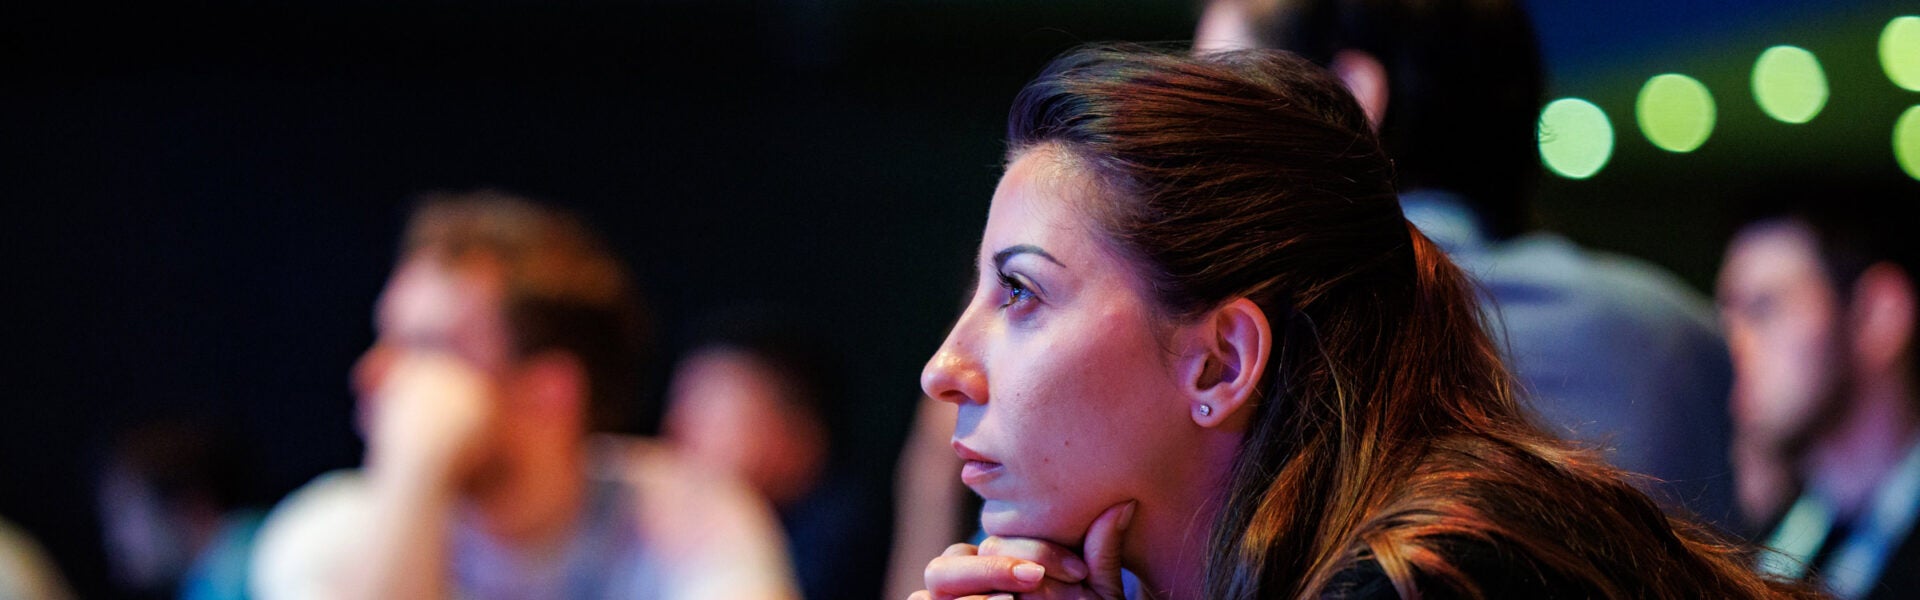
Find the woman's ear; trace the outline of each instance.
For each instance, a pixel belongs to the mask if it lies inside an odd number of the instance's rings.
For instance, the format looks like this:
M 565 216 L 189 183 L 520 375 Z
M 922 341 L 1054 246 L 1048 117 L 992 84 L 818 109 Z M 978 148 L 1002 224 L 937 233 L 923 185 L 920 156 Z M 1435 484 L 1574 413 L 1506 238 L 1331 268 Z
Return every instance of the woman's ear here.
M 1202 427 L 1218 427 L 1238 414 L 1258 393 L 1270 352 L 1272 337 L 1268 319 L 1260 307 L 1247 298 L 1238 298 L 1211 311 L 1196 324 L 1197 345 L 1190 355 L 1187 381 L 1183 382 L 1189 399 L 1190 416 Z

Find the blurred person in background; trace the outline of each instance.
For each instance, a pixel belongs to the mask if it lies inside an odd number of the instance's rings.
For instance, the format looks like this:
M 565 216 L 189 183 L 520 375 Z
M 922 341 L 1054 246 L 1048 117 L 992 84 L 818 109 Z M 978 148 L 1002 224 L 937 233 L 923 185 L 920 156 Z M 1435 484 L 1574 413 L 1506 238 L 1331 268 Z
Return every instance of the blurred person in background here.
M 133 426 L 120 435 L 99 482 L 97 502 L 101 515 L 107 553 L 117 591 L 126 598 L 180 598 L 188 600 L 236 600 L 248 597 L 247 579 L 253 543 L 264 513 L 247 502 L 251 470 L 246 463 L 251 456 L 234 437 L 220 430 L 185 420 L 156 420 Z
M 1754 216 L 1731 240 L 1719 279 L 1718 298 L 1736 369 L 1730 408 L 1736 425 L 1735 451 L 1741 506 L 1748 518 L 1776 523 L 1764 542 L 1774 551 L 1761 560 L 1761 569 L 1779 576 L 1814 579 L 1839 598 L 1909 598 L 1920 586 L 1920 536 L 1914 535 L 1914 522 L 1920 511 L 1920 390 L 1915 389 L 1916 275 L 1920 262 L 1911 222 L 1886 215 L 1886 204 L 1920 197 L 1910 182 L 1873 187 L 1867 182 L 1801 182 L 1770 187 L 1777 200 L 1760 200 Z
M 925 566 L 953 544 L 965 541 L 977 542 L 984 537 L 979 520 L 982 499 L 966 487 L 956 475 L 965 463 L 955 453 L 952 440 L 958 417 L 958 406 L 922 395 L 916 404 L 913 422 L 896 461 L 894 489 L 895 509 L 894 531 L 887 578 L 886 598 L 903 598 L 923 588 Z M 960 288 L 971 287 L 973 282 L 961 282 Z M 955 311 L 965 311 L 964 301 Z
M 878 596 L 888 545 L 884 489 L 863 480 L 844 449 L 845 432 L 836 416 L 848 398 L 844 368 L 822 337 L 808 331 L 799 315 L 766 307 L 726 312 L 710 319 L 672 373 L 663 436 L 694 465 L 739 475 L 778 510 L 804 596 L 818 600 Z
M 0 518 L 0 600 L 68 600 L 74 597 L 59 571 L 43 549 L 32 537 L 4 518 Z
M 922 396 L 917 403 L 914 422 L 896 463 L 894 498 L 896 503 L 893 540 L 889 561 L 886 598 L 903 598 L 924 587 L 925 566 L 953 544 L 970 539 L 979 528 L 980 499 L 964 486 L 956 475 L 965 464 L 954 452 L 951 441 L 958 414 L 957 406 Z
M 638 399 L 643 346 L 642 315 L 623 266 L 575 217 L 502 194 L 429 197 L 411 219 L 397 266 L 376 307 L 377 340 L 355 367 L 352 376 L 367 453 L 363 470 L 324 475 L 277 506 L 260 535 L 254 582 L 260 598 L 418 599 L 423 598 L 792 598 L 795 592 L 776 522 L 763 501 L 735 480 L 700 469 L 647 442 L 589 434 L 620 429 Z
M 1207 3 L 1195 39 L 1196 52 L 1254 46 L 1289 49 L 1329 68 L 1345 82 L 1372 121 L 1394 165 L 1404 214 L 1479 282 L 1493 331 L 1533 406 L 1558 432 L 1607 449 L 1609 459 L 1625 470 L 1653 476 L 1649 493 L 1719 523 L 1729 521 L 1732 489 L 1727 450 L 1729 424 L 1724 409 L 1731 367 L 1708 300 L 1670 273 L 1648 262 L 1586 248 L 1552 232 L 1528 231 L 1539 168 L 1537 121 L 1544 95 L 1541 59 L 1531 20 L 1517 0 L 1213 0 Z

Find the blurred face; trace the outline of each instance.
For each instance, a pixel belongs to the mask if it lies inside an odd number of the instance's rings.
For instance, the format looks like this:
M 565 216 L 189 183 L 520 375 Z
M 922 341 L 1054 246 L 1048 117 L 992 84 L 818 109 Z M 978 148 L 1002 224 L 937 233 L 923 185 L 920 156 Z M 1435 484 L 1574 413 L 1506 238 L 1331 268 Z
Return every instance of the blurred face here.
M 1260 44 L 1253 30 L 1250 0 L 1212 0 L 1205 5 L 1194 36 L 1193 50 L 1198 53 L 1258 48 Z
M 376 304 L 376 341 L 353 367 L 352 383 L 359 400 L 358 416 L 363 434 L 376 430 L 370 424 L 379 417 L 376 395 L 393 360 L 407 352 L 441 351 L 467 360 L 473 367 L 498 379 L 506 374 L 512 361 L 511 345 L 503 311 L 504 293 L 501 277 L 490 276 L 484 262 L 453 269 L 429 257 L 415 256 L 400 263 Z
M 796 500 L 812 488 L 825 457 L 825 437 L 820 425 L 807 417 L 796 415 L 782 376 L 747 353 L 725 349 L 700 352 L 680 363 L 674 373 L 670 393 L 670 408 L 664 423 L 665 434 L 694 461 L 740 474 L 778 506 Z
M 1074 207 L 1097 194 L 1091 180 L 1063 162 L 1064 152 L 1043 145 L 1014 160 L 995 192 L 980 250 L 978 287 L 946 341 L 926 366 L 921 381 L 928 396 L 959 405 L 952 445 L 965 462 L 961 479 L 985 499 L 982 522 L 988 534 L 1037 537 L 1075 546 L 1100 511 L 1128 499 L 1142 499 L 1142 511 L 1150 510 L 1155 485 L 1191 462 L 1194 425 L 1181 398 L 1169 352 L 1155 333 L 1159 318 L 1131 264 L 1109 252 L 1101 235 Z
M 1805 226 L 1793 221 L 1776 221 L 1747 227 L 1730 245 L 1718 285 L 1718 300 L 1729 343 L 1735 376 L 1731 412 L 1741 441 L 1776 450 L 1803 442 L 1811 435 L 1817 416 L 1827 412 L 1839 390 L 1839 301 L 1823 270 L 1814 236 Z

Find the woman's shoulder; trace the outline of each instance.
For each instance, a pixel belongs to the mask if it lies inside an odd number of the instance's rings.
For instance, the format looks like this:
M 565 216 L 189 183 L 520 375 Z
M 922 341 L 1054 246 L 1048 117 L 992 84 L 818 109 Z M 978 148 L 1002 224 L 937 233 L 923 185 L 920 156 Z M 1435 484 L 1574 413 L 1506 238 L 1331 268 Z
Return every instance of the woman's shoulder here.
M 1449 536 L 1435 541 L 1431 547 L 1454 573 L 1429 572 L 1411 564 L 1413 583 L 1423 599 L 1463 598 L 1580 598 L 1594 595 L 1572 580 L 1550 573 L 1531 560 L 1494 542 L 1476 538 Z M 1324 600 L 1385 600 L 1401 598 L 1399 591 L 1379 561 L 1367 556 L 1334 575 L 1318 596 Z
M 1361 561 L 1337 573 L 1319 595 L 1322 600 L 1390 600 L 1400 598 L 1397 590 L 1378 562 L 1369 558 Z

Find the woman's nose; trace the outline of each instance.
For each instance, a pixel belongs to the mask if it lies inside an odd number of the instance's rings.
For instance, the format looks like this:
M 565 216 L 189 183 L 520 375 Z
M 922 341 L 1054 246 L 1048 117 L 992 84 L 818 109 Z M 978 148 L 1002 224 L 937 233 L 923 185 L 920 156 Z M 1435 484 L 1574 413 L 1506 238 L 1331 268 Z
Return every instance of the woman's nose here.
M 984 403 L 988 399 L 985 373 L 978 355 L 968 319 L 964 315 L 925 366 L 920 379 L 923 391 L 927 396 L 940 401 L 960 404 L 969 402 Z

